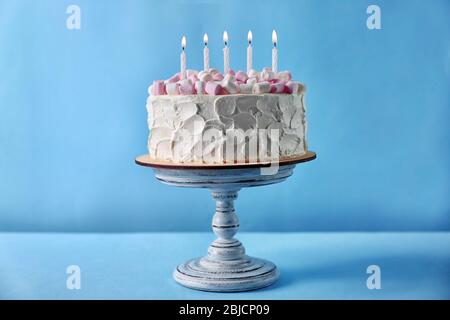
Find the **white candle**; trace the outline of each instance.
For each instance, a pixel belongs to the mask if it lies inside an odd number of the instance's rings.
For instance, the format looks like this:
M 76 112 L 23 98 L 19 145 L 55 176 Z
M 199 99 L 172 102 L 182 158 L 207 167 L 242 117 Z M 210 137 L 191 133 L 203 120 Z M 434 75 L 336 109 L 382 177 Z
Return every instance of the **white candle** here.
M 186 45 L 186 38 L 184 35 L 181 42 L 182 50 L 180 57 L 180 75 L 181 79 L 185 79 L 186 77 L 186 55 L 185 51 Z
M 229 56 L 228 39 L 228 35 L 226 30 L 223 35 L 224 46 L 223 50 L 224 58 L 224 74 L 226 74 L 228 73 L 230 69 L 229 60 Z
M 250 30 L 248 33 L 248 42 L 249 44 L 247 50 L 247 72 L 248 74 L 250 70 L 253 69 L 253 60 L 252 41 L 252 33 Z
M 273 72 L 277 72 L 278 66 L 278 62 L 277 47 L 277 35 L 275 30 L 273 30 L 272 34 L 272 38 L 273 46 L 274 46 L 272 50 L 272 70 Z
M 204 43 L 205 46 L 203 51 L 204 55 L 204 70 L 208 70 L 209 68 L 209 48 L 207 47 L 208 41 L 208 36 L 205 32 L 203 39 Z

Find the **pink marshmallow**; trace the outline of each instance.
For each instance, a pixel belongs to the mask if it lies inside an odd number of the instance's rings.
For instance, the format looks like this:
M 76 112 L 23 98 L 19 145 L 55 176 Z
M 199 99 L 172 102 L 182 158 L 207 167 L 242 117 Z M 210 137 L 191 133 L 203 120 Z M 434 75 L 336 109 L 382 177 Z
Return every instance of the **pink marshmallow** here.
M 205 94 L 205 82 L 201 81 L 196 81 L 195 84 L 195 90 L 197 94 Z
M 292 94 L 292 90 L 289 86 L 285 85 L 284 88 L 284 93 L 288 94 Z
M 295 94 L 298 90 L 298 83 L 291 81 L 290 81 L 286 83 L 286 86 L 289 90 L 291 94 L 295 92 Z
M 164 95 L 165 93 L 165 87 L 164 82 L 160 80 L 157 80 L 153 82 L 152 89 L 152 94 L 155 95 Z
M 270 87 L 270 93 L 276 93 L 274 94 L 284 93 L 284 89 L 285 85 L 281 83 L 277 83 L 275 84 L 271 84 Z
M 228 75 L 229 74 L 233 76 L 235 76 L 236 73 L 235 72 L 233 69 L 231 69 L 228 71 Z
M 305 92 L 306 90 L 305 86 L 302 84 L 298 82 L 292 81 L 290 81 L 286 83 L 286 85 L 290 90 L 292 94 L 301 94 Z
M 192 83 L 194 83 L 199 80 L 197 76 L 198 75 L 192 74 L 189 76 L 188 75 L 188 79 L 192 81 Z
M 182 80 L 179 82 L 180 86 L 180 94 L 185 95 L 190 95 L 194 93 L 194 86 L 191 80 L 187 79 L 183 80 Z
M 245 83 L 247 81 L 248 77 L 246 73 L 242 71 L 238 71 L 235 76 L 237 80 L 242 82 Z
M 213 74 L 213 80 L 218 81 L 222 81 L 224 78 L 224 76 L 220 73 L 215 73 L 217 74 Z
M 218 95 L 221 93 L 222 89 L 221 85 L 215 82 L 211 81 L 210 81 L 206 83 L 205 90 L 207 94 L 212 95 Z

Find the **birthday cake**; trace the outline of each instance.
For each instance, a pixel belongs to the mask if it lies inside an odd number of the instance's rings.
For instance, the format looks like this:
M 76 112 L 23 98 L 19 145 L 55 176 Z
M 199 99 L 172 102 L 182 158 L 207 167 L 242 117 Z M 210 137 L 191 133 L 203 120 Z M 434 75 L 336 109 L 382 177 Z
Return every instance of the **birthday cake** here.
M 242 71 L 234 72 L 230 67 L 228 40 L 228 33 L 224 31 L 224 75 L 217 70 L 209 67 L 209 50 L 207 46 L 208 36 L 204 34 L 204 71 L 186 70 L 186 39 L 184 35 L 181 42 L 182 50 L 180 57 L 181 71 L 165 81 L 157 80 L 148 89 L 149 96 L 147 100 L 148 122 L 150 133 L 148 140 L 148 148 L 150 157 L 158 160 L 179 163 L 239 163 L 277 161 L 284 158 L 302 155 L 307 152 L 305 106 L 304 102 L 305 86 L 299 82 L 293 81 L 289 71 L 277 72 L 278 58 L 276 30 L 272 34 L 272 68 L 264 68 L 260 73 L 253 69 L 252 32 L 248 32 L 247 65 L 247 72 Z
M 305 87 L 301 83 L 293 81 L 289 72 L 274 72 L 268 67 L 259 72 L 251 70 L 247 73 L 242 71 L 236 73 L 231 70 L 224 76 L 216 68 L 205 71 L 186 70 L 184 76 L 178 73 L 166 81 L 154 81 L 149 88 L 149 97 L 147 101 L 148 121 L 150 131 L 148 146 L 150 157 L 159 160 L 180 163 L 234 163 L 271 161 L 304 154 L 307 152 L 305 106 L 304 101 Z

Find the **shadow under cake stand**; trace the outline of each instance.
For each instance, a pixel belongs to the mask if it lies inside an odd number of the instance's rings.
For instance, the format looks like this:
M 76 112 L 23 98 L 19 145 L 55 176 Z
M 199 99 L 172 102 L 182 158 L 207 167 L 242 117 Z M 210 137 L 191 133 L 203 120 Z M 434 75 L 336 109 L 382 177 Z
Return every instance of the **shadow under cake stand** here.
M 234 208 L 234 202 L 241 188 L 261 186 L 282 182 L 293 174 L 293 170 L 296 164 L 314 160 L 317 155 L 310 151 L 301 156 L 285 158 L 279 161 L 277 171 L 270 162 L 264 163 L 203 164 L 192 164 L 188 163 L 178 164 L 155 160 L 146 155 L 135 158 L 135 162 L 139 165 L 152 168 L 157 179 L 166 184 L 180 187 L 203 188 L 209 189 L 216 203 L 216 210 L 212 222 L 212 228 L 217 237 L 209 246 L 207 256 L 190 260 L 178 266 L 173 273 L 174 279 L 183 286 L 198 290 L 222 292 L 233 292 L 253 290 L 268 286 L 277 280 L 279 273 L 275 265 L 271 262 L 246 255 L 245 250 L 240 241 L 234 238 L 239 228 L 239 221 Z

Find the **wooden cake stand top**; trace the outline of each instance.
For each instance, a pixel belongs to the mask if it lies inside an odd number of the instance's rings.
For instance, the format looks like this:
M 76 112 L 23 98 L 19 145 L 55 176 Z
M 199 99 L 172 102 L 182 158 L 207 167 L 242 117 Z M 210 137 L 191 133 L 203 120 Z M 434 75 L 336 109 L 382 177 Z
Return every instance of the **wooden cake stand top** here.
M 189 163 L 176 163 L 165 161 L 158 160 L 151 158 L 148 154 L 137 157 L 135 160 L 135 163 L 142 166 L 157 168 L 168 169 L 215 169 L 213 170 L 222 169 L 235 169 L 256 168 L 267 167 L 271 166 L 271 162 L 262 162 L 240 163 L 223 163 L 211 164 Z M 316 153 L 312 151 L 309 151 L 303 155 L 299 156 L 285 157 L 279 160 L 279 165 L 282 166 L 296 164 L 311 161 L 316 158 Z

